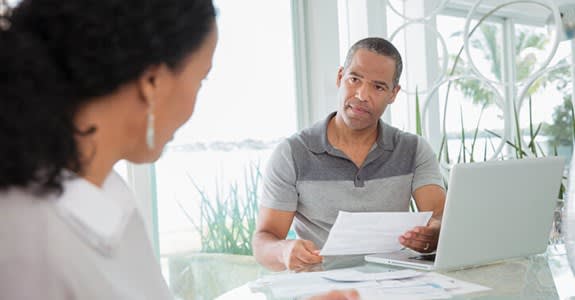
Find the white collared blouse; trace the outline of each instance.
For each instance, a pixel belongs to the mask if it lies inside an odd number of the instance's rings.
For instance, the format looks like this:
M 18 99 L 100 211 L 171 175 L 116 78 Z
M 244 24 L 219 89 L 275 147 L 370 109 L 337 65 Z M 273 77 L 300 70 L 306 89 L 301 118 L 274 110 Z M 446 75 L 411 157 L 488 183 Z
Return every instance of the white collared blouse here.
M 112 172 L 100 188 L 81 178 L 64 181 L 64 192 L 59 196 L 39 197 L 24 189 L 12 189 L 0 193 L 0 299 L 20 300 L 35 299 L 55 300 L 66 299 L 98 300 L 103 299 L 152 299 L 157 300 L 172 299 L 149 241 L 144 222 L 131 192 L 118 174 Z

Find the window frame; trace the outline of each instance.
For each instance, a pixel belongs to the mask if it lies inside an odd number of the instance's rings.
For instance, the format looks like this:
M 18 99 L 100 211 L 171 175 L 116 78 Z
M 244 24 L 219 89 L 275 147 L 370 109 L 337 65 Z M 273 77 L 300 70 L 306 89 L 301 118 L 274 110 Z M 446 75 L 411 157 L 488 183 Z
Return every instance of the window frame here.
M 297 128 L 302 129 L 325 117 L 329 113 L 337 108 L 335 83 L 337 67 L 343 63 L 344 55 L 351 42 L 366 36 L 388 36 L 387 19 L 387 3 L 379 0 L 316 0 L 312 1 L 302 0 L 291 0 L 292 25 L 294 52 L 295 85 Z M 159 258 L 159 236 L 156 185 L 154 164 L 138 165 L 127 163 L 128 181 L 137 197 L 149 231 L 151 242 Z M 530 22 L 529 18 L 521 17 L 516 19 L 496 14 L 488 17 L 488 21 L 503 24 L 504 53 L 502 70 L 506 82 L 515 82 L 513 62 L 514 53 L 514 34 L 515 24 L 541 26 L 536 21 Z M 437 95 L 430 102 L 431 107 L 426 121 L 427 137 L 434 150 L 438 151 L 441 141 L 439 102 Z M 513 105 L 515 94 L 514 85 L 506 85 L 504 96 L 506 104 L 503 112 L 506 123 L 513 119 Z M 438 15 L 466 18 L 471 5 L 466 6 L 448 3 Z M 423 63 L 427 65 L 428 86 L 433 85 L 429 78 L 434 69 L 430 62 L 438 63 L 438 53 L 434 52 L 435 56 L 429 57 L 425 56 Z M 575 39 L 571 43 L 573 80 L 575 83 Z M 415 112 L 408 105 L 402 113 L 406 113 L 408 120 L 415 120 Z M 433 39 L 426 39 L 426 49 L 437 49 L 437 41 Z M 389 108 L 382 118 L 390 123 L 394 116 Z M 512 136 L 511 126 L 506 126 L 507 136 Z M 414 95 L 408 95 L 408 102 L 414 102 Z M 412 2 L 428 5 L 430 1 Z M 575 84 L 573 84 L 573 100 L 575 103 Z M 415 128 L 404 128 L 409 131 Z M 435 23 L 435 15 L 431 21 Z M 427 7 L 428 11 L 433 8 Z

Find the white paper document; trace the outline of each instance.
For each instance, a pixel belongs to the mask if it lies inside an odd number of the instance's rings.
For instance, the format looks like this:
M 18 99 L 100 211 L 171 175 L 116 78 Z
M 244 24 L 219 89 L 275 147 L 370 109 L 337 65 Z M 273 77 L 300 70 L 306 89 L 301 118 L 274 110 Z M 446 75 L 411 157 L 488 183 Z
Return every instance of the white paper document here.
M 358 288 L 359 293 L 362 300 L 377 300 L 381 299 L 406 300 L 416 299 L 420 300 L 427 299 L 447 299 L 453 296 L 490 290 L 490 288 L 456 279 L 434 272 L 422 272 L 421 276 L 398 280 L 380 281 L 378 286 L 371 286 Z
M 354 289 L 377 286 L 377 281 L 338 282 L 323 278 L 324 275 L 334 271 L 325 271 L 321 272 L 286 273 L 275 275 L 270 275 L 253 282 L 250 286 L 251 289 L 256 289 L 269 288 L 274 297 L 283 299 L 295 297 L 308 296 L 325 292 L 336 289 Z
M 375 280 L 383 280 L 404 279 L 419 276 L 423 273 L 413 270 L 409 270 L 409 269 L 397 271 L 392 271 L 372 273 L 363 272 L 356 270 L 342 269 L 340 270 L 334 270 L 329 272 L 325 272 L 321 277 L 335 281 L 346 282 L 368 281 Z
M 444 275 L 432 272 L 423 272 L 412 270 L 404 270 L 381 272 L 365 272 L 352 268 L 347 268 L 320 272 L 300 273 L 284 273 L 277 275 L 270 275 L 251 283 L 251 289 L 270 289 L 275 298 L 289 298 L 314 295 L 336 289 L 348 289 L 353 288 L 358 290 L 362 300 L 389 299 L 401 300 L 416 299 L 445 299 L 457 295 L 488 290 L 489 288 L 449 277 Z M 347 279 L 342 281 L 336 281 L 328 278 Z M 346 280 L 350 278 L 356 278 L 353 280 Z
M 421 212 L 417 213 L 409 212 L 367 212 L 353 213 L 340 211 L 336 220 L 330 231 L 326 242 L 320 252 L 320 255 L 346 255 L 359 254 L 382 253 L 397 251 L 403 247 L 398 240 L 399 236 L 416 226 L 425 226 L 428 222 L 433 212 Z

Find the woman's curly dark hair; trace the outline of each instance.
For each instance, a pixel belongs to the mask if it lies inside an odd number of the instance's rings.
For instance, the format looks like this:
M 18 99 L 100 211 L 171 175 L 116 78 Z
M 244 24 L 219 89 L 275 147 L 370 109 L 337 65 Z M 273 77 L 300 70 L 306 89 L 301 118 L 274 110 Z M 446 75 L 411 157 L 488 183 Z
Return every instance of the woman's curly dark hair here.
M 123 84 L 137 79 L 147 67 L 163 63 L 176 70 L 187 56 L 199 48 L 214 26 L 215 10 L 211 0 L 24 0 L 13 11 L 9 19 L 11 25 L 8 30 L 0 30 L 0 155 L 0 191 L 8 188 L 34 186 L 42 192 L 62 191 L 62 170 L 66 168 L 79 173 L 82 167 L 75 138 L 79 134 L 90 134 L 95 128 L 88 132 L 78 132 L 72 120 L 78 108 L 91 98 L 109 94 Z

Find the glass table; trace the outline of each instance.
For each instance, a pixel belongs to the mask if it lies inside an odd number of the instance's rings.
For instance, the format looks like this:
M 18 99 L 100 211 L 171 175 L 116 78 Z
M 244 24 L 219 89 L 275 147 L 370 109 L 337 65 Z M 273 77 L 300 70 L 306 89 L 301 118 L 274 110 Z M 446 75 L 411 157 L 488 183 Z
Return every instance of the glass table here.
M 454 271 L 439 272 L 439 273 L 458 279 L 482 285 L 492 289 L 488 291 L 468 294 L 457 296 L 451 299 L 575 299 L 575 279 L 569 266 L 563 245 L 549 246 L 546 253 L 534 256 L 509 260 L 500 263 Z M 362 271 L 381 271 L 393 269 L 395 267 L 365 262 L 362 257 L 356 256 L 349 257 L 338 257 L 326 258 L 323 264 L 315 266 L 307 271 L 319 271 L 350 267 Z M 275 299 L 270 291 L 265 288 L 253 288 L 253 284 L 247 283 L 218 297 L 217 300 L 246 299 Z

